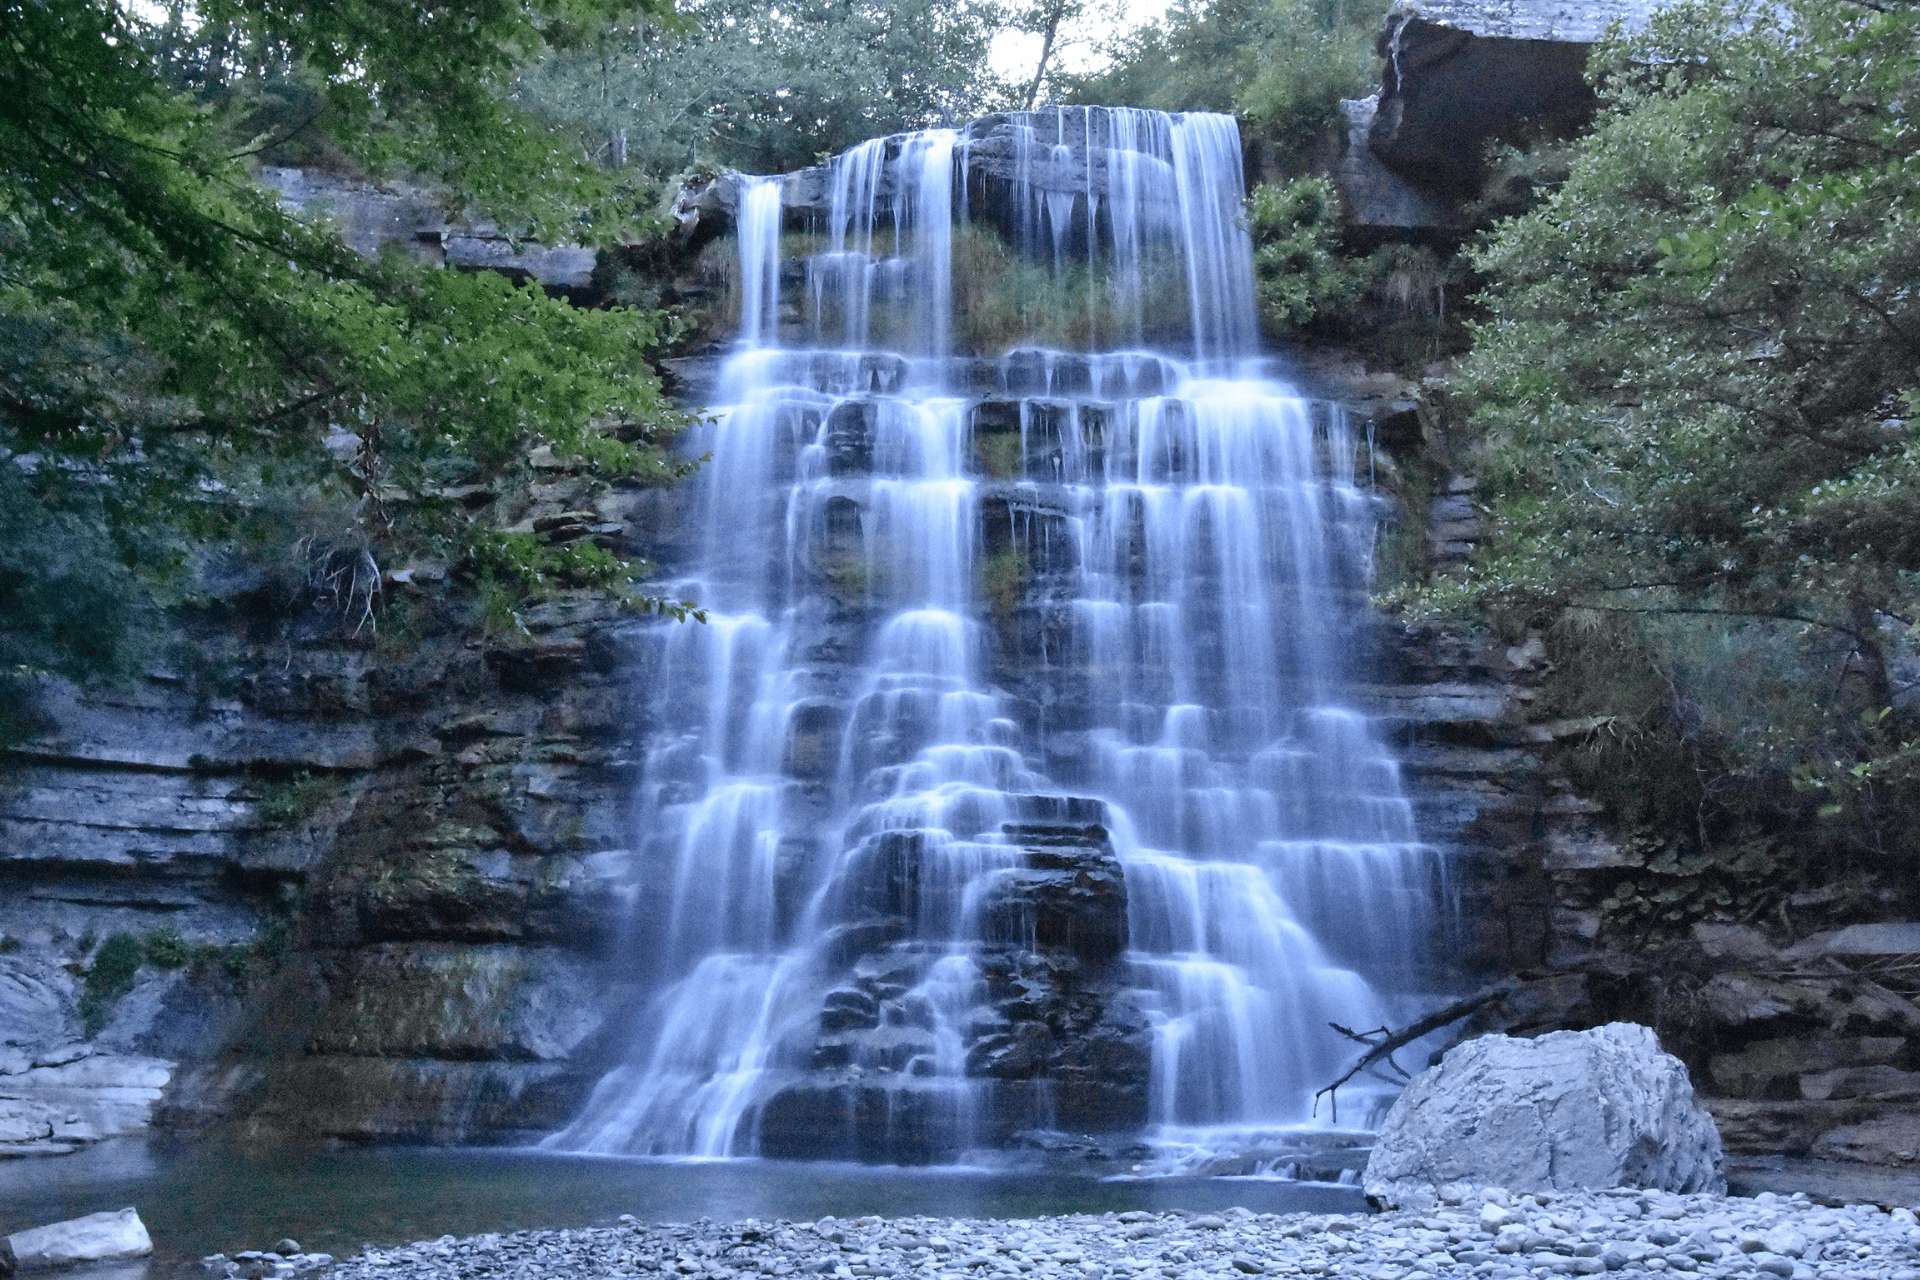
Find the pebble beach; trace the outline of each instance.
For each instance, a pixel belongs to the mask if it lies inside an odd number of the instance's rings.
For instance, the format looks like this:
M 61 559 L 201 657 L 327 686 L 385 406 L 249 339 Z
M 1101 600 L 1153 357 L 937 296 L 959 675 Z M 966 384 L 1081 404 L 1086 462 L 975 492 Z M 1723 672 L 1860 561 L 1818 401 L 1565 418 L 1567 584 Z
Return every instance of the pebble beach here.
M 646 1224 L 627 1216 L 616 1227 L 498 1233 L 370 1249 L 337 1262 L 312 1255 L 253 1254 L 206 1259 L 209 1275 L 242 1278 L 325 1274 L 331 1280 L 464 1280 L 651 1276 L 707 1280 L 818 1276 L 844 1280 L 1244 1280 L 1251 1276 L 1355 1277 L 1367 1280 L 1433 1280 L 1617 1274 L 1624 1278 L 1672 1272 L 1705 1280 L 1920 1280 L 1920 1228 L 1911 1209 L 1855 1205 L 1837 1209 L 1769 1192 L 1750 1198 L 1622 1190 L 1561 1196 L 1515 1195 L 1493 1188 L 1470 1192 L 1451 1188 L 1432 1210 L 1365 1215 L 1145 1212 L 1022 1219 L 880 1218 Z

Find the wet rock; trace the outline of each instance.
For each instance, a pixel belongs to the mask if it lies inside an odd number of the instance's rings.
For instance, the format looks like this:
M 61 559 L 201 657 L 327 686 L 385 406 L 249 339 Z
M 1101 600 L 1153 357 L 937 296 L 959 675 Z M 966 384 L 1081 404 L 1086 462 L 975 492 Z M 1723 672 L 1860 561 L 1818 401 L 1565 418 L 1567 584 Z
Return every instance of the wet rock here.
M 1093 965 L 1107 964 L 1125 950 L 1127 935 L 1125 882 L 1103 828 L 1093 827 L 1074 830 L 1009 828 L 1010 839 L 1029 843 L 1026 867 L 1003 871 L 987 891 L 982 906 L 982 937 L 988 946 L 1063 950 Z
M 145 1257 L 153 1252 L 152 1241 L 136 1210 L 131 1207 L 117 1211 L 103 1212 L 14 1233 L 6 1238 L 14 1263 L 22 1270 L 71 1266 L 76 1264 Z
M 829 992 L 825 998 L 820 1023 L 823 1032 L 873 1028 L 879 1025 L 879 1009 L 873 995 L 858 989 L 841 989 Z
M 849 400 L 836 405 L 827 418 L 825 439 L 830 471 L 835 475 L 863 475 L 872 469 L 877 403 L 866 400 Z
M 1590 1032 L 1553 1032 L 1530 1041 L 1493 1035 L 1461 1045 L 1410 1084 L 1382 1125 L 1364 1177 L 1368 1194 L 1386 1204 L 1419 1207 L 1435 1204 L 1442 1184 L 1464 1181 L 1542 1192 L 1629 1187 L 1720 1191 L 1725 1187 L 1721 1141 L 1711 1116 L 1696 1103 L 1684 1064 L 1662 1051 L 1649 1028 L 1616 1022 Z
M 555 947 L 481 947 L 418 943 L 385 944 L 359 949 L 321 968 L 331 996 L 318 1014 L 307 1042 L 308 1053 L 433 1058 L 460 1061 L 497 1059 L 550 1062 L 564 1060 L 601 1026 L 605 1013 L 597 1006 L 598 988 L 578 959 Z

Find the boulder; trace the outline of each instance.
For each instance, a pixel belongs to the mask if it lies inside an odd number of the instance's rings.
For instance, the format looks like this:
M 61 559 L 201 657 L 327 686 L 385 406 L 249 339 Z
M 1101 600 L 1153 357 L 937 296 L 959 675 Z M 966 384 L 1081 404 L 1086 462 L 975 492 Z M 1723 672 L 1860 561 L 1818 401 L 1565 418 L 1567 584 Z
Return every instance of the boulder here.
M 16 1266 L 22 1270 L 68 1266 L 82 1263 L 143 1257 L 152 1253 L 152 1238 L 133 1207 L 114 1212 L 103 1212 L 14 1233 L 6 1239 Z
M 1388 1206 L 1431 1208 L 1443 1184 L 1462 1182 L 1536 1193 L 1634 1187 L 1684 1192 L 1725 1192 L 1723 1147 L 1712 1117 L 1696 1102 L 1686 1067 L 1662 1049 L 1649 1027 L 1615 1022 L 1593 1030 L 1556 1032 L 1530 1040 L 1495 1035 L 1464 1043 L 1414 1080 L 1390 1110 L 1377 1138 L 1363 1179 L 1368 1196 Z

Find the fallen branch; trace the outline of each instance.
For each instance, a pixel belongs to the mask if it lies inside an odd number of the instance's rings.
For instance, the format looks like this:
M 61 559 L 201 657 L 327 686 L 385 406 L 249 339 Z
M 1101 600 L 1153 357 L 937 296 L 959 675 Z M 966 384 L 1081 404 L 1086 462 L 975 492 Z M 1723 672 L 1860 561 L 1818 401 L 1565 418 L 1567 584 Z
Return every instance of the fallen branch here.
M 1328 1023 L 1333 1029 L 1349 1039 L 1370 1047 L 1342 1077 L 1315 1093 L 1313 1110 L 1316 1115 L 1320 1098 L 1325 1095 L 1330 1101 L 1333 1123 L 1338 1123 L 1337 1089 L 1364 1071 L 1369 1070 L 1384 1059 L 1404 1080 L 1412 1077 L 1391 1058 L 1394 1052 L 1447 1025 L 1468 1016 L 1488 1004 L 1513 993 L 1521 984 L 1516 980 L 1508 980 L 1488 986 L 1475 994 L 1438 1009 L 1397 1032 L 1382 1027 L 1370 1032 L 1356 1032 L 1336 1023 Z

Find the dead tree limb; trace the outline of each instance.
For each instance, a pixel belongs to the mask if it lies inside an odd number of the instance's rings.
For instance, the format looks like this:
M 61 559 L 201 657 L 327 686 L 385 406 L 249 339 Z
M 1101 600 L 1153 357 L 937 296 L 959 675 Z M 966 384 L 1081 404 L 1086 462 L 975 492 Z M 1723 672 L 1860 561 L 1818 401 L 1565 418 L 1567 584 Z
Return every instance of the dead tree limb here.
M 1337 1089 L 1364 1071 L 1370 1070 L 1383 1060 L 1405 1079 L 1411 1076 L 1391 1058 L 1394 1052 L 1447 1025 L 1468 1016 L 1484 1006 L 1513 993 L 1521 984 L 1516 980 L 1508 980 L 1488 986 L 1475 994 L 1438 1009 L 1397 1032 L 1382 1027 L 1362 1034 L 1333 1022 L 1328 1025 L 1347 1038 L 1370 1047 L 1343 1076 L 1314 1094 L 1314 1113 L 1322 1096 L 1328 1097 L 1331 1106 L 1333 1122 L 1337 1124 Z

